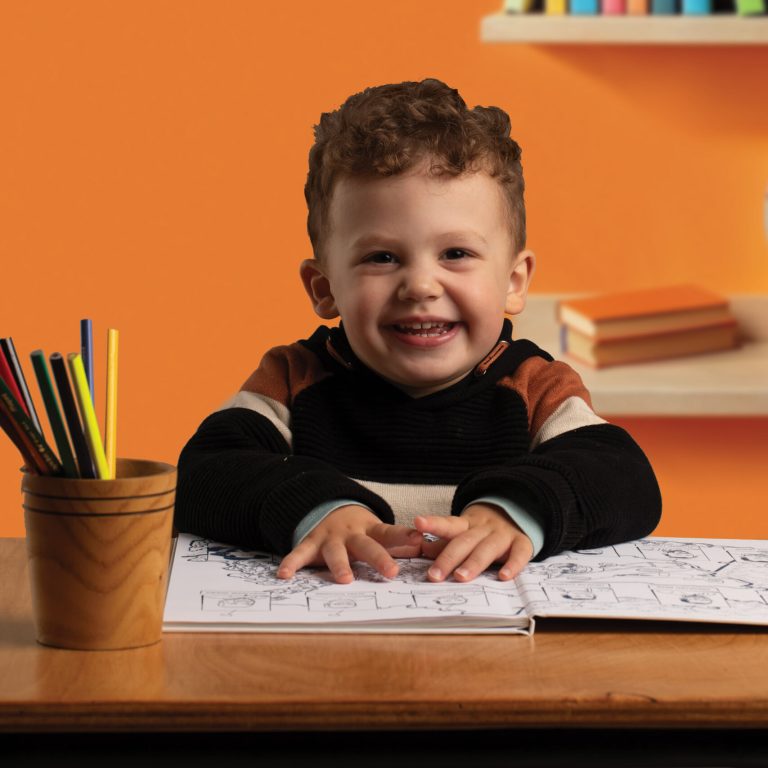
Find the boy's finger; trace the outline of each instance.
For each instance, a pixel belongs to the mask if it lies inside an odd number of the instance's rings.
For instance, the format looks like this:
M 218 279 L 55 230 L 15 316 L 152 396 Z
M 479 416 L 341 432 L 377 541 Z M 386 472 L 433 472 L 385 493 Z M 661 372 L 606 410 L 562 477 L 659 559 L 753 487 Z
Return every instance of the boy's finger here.
M 499 545 L 494 536 L 490 535 L 480 541 L 470 554 L 459 567 L 454 570 L 454 578 L 458 581 L 464 582 L 472 580 L 485 570 L 498 558 L 503 554 L 503 550 L 500 551 Z
M 449 541 L 428 571 L 427 576 L 432 581 L 442 581 L 450 575 L 454 569 L 468 557 L 485 535 L 479 531 L 470 531 Z
M 303 567 L 310 564 L 316 557 L 318 553 L 318 547 L 310 540 L 305 539 L 285 556 L 280 563 L 276 574 L 278 578 L 288 579 L 293 577 L 298 570 Z
M 529 538 L 522 536 L 514 540 L 507 560 L 499 571 L 499 580 L 509 580 L 516 577 L 530 561 L 533 552 L 533 548 Z
M 355 579 L 350 565 L 348 552 L 342 541 L 338 539 L 329 539 L 323 544 L 321 552 L 326 565 L 337 583 L 350 583 Z
M 423 540 L 421 547 L 422 556 L 428 559 L 436 560 L 451 540 L 447 538 L 443 539 L 438 539 L 434 541 Z
M 372 527 L 369 532 L 370 538 L 376 541 L 388 550 L 394 547 L 409 546 L 413 547 L 420 545 L 422 538 L 422 534 L 412 528 L 402 525 L 391 525 L 382 523 Z
M 358 535 L 349 540 L 348 545 L 350 554 L 356 559 L 369 564 L 381 574 L 387 578 L 392 578 L 397 575 L 399 568 L 388 551 L 379 543 L 371 537 L 363 535 Z
M 469 521 L 465 518 L 453 516 L 436 516 L 416 516 L 414 519 L 414 526 L 420 533 L 429 533 L 439 537 L 454 538 L 469 529 Z
M 391 557 L 396 558 L 414 558 L 422 556 L 422 547 L 418 545 L 416 546 L 403 546 L 388 548 L 387 550 Z

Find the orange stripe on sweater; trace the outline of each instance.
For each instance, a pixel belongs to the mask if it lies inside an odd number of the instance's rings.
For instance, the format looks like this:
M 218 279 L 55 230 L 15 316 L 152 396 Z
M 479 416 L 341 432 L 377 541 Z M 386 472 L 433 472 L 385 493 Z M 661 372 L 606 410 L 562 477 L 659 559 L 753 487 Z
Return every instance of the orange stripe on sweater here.
M 262 394 L 275 400 L 290 408 L 295 397 L 303 390 L 330 375 L 317 356 L 301 344 L 294 344 L 276 347 L 268 351 L 263 357 L 259 366 L 242 385 L 241 390 Z
M 527 409 L 529 424 L 529 433 L 532 437 L 537 434 L 543 423 L 566 399 L 573 396 L 580 397 L 591 407 L 591 398 L 579 375 L 568 365 L 559 361 L 549 362 L 540 357 L 531 357 L 524 361 L 513 374 L 500 380 L 499 384 L 514 390 L 523 398 Z

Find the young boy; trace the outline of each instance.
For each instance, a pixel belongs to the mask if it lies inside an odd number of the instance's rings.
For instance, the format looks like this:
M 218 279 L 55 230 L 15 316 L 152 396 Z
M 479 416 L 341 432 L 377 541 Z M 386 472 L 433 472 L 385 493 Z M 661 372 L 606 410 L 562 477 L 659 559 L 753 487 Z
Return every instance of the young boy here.
M 578 374 L 527 340 L 513 340 L 510 316 L 523 311 L 535 257 L 525 246 L 524 186 L 518 145 L 510 137 L 509 117 L 497 107 L 468 109 L 458 92 L 435 79 L 374 87 L 350 97 L 338 110 L 323 115 L 316 129 L 305 193 L 314 258 L 301 263 L 300 275 L 316 313 L 325 320 L 342 319 L 339 327 L 320 327 L 306 340 L 270 350 L 238 393 L 202 424 L 180 454 L 176 522 L 178 529 L 226 542 L 284 554 L 277 576 L 290 579 L 303 566 L 325 564 L 339 583 L 353 581 L 352 561 L 367 562 L 388 578 L 398 573 L 394 557 L 419 555 L 434 559 L 429 579 L 468 581 L 495 563 L 501 580 L 513 578 L 531 558 L 541 559 L 566 549 L 597 547 L 648 535 L 658 523 L 662 499 L 647 458 L 627 433 L 596 415 Z

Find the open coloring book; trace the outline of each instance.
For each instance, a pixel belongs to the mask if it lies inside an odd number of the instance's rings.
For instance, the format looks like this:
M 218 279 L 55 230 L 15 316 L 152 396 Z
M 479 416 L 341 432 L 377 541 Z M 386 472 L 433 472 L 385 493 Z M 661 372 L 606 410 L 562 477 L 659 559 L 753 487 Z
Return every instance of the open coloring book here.
M 495 571 L 488 571 L 471 582 L 430 583 L 425 576 L 432 560 L 401 559 L 399 576 L 388 580 L 363 563 L 354 563 L 355 582 L 337 585 L 325 568 L 302 569 L 292 580 L 281 580 L 275 574 L 281 557 L 249 551 L 180 533 L 175 546 L 164 617 L 164 631 L 503 633 L 532 634 L 536 617 L 651 619 L 768 625 L 768 541 L 664 538 L 652 537 L 599 549 L 567 552 L 527 566 L 513 582 L 498 581 Z

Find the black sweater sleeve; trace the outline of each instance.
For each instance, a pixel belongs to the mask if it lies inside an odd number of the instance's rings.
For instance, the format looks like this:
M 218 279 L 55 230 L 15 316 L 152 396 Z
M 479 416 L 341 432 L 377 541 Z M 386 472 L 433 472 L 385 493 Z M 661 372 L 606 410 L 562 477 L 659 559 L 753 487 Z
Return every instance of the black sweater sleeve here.
M 324 501 L 341 498 L 357 500 L 371 508 L 384 522 L 394 523 L 393 512 L 384 500 L 321 460 L 293 455 L 285 439 L 267 418 L 247 408 L 231 408 L 213 414 L 206 418 L 181 452 L 178 462 L 178 481 L 174 523 L 177 529 L 223 542 L 284 554 L 291 550 L 294 529 L 305 515 Z
M 540 560 L 564 550 L 597 548 L 646 536 L 657 526 L 661 513 L 661 495 L 655 475 L 644 453 L 626 431 L 610 423 L 579 427 L 541 443 L 531 452 L 499 466 L 480 471 L 465 478 L 459 486 L 454 499 L 452 513 L 456 515 L 473 500 L 489 494 L 501 495 L 521 505 L 539 519 L 544 529 L 544 546 L 535 559 Z

